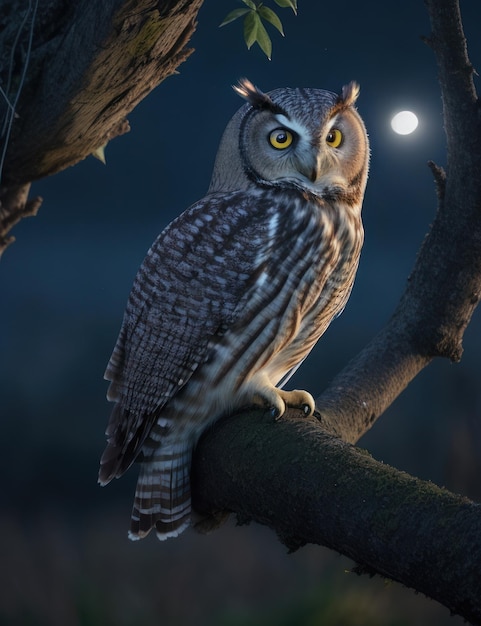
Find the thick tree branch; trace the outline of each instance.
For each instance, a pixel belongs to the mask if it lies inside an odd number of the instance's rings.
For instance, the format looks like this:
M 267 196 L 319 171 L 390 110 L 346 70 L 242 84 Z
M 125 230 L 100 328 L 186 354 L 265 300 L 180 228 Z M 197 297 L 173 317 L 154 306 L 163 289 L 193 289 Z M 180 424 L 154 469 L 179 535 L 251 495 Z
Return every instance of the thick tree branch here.
M 329 386 L 315 401 L 321 423 L 326 430 L 347 442 L 354 443 L 367 431 L 411 381 L 432 359 L 429 355 L 420 355 L 416 345 L 416 332 L 422 333 L 422 330 L 407 326 L 402 315 L 395 315 L 386 326 L 333 380 Z
M 182 62 L 192 53 L 185 47 L 195 28 L 195 18 L 203 0 L 105 0 L 101 2 L 50 0 L 39 3 L 31 29 L 27 28 L 26 4 L 13 0 L 6 0 L 0 10 L 0 56 L 11 61 L 0 66 L 0 84 L 5 93 L 0 98 L 0 121 L 7 121 L 0 133 L 0 155 L 8 141 L 3 170 L 0 174 L 1 186 L 18 187 L 77 163 L 113 138 L 130 130 L 126 118 L 130 111 Z M 18 221 L 7 206 L 8 221 L 0 223 L 0 230 L 5 237 L 8 225 Z M 26 54 L 30 40 L 32 44 L 30 55 Z M 20 81 L 26 66 L 25 82 Z
M 469 159 L 469 154 L 474 146 L 474 157 L 479 151 L 479 139 L 474 130 L 479 124 L 479 119 L 477 103 L 477 96 L 473 80 L 474 70 L 468 56 L 466 39 L 464 35 L 461 15 L 458 0 L 425 0 L 431 23 L 432 33 L 427 42 L 432 48 L 436 57 L 438 68 L 438 75 L 444 107 L 444 120 L 447 142 L 448 163 L 454 166 L 460 158 L 462 166 L 465 158 Z
M 199 512 L 237 511 L 241 521 L 255 520 L 272 528 L 288 546 L 294 549 L 309 542 L 324 545 L 351 557 L 366 570 L 387 576 L 428 595 L 475 624 L 481 624 L 481 601 L 479 583 L 481 567 L 481 506 L 376 461 L 369 454 L 326 433 L 315 420 L 283 419 L 276 423 L 265 413 L 254 411 L 224 419 L 203 437 L 195 456 L 194 505 Z

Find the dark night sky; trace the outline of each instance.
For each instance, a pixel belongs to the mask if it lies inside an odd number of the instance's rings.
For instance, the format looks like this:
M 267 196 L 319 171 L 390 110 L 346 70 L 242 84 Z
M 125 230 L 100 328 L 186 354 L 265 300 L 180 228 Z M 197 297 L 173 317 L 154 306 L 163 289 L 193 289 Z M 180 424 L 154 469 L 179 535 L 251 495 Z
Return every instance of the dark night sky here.
M 25 220 L 15 228 L 16 243 L 6 252 L 0 266 L 1 311 L 0 364 L 2 431 L 0 461 L 3 509 L 15 517 L 27 508 L 19 494 L 29 489 L 29 508 L 33 517 L 48 509 L 60 516 L 72 513 L 80 519 L 86 510 L 106 510 L 115 502 L 124 515 L 111 531 L 123 539 L 127 526 L 136 471 L 102 491 L 96 484 L 98 458 L 104 446 L 104 430 L 109 413 L 103 372 L 116 338 L 129 290 L 140 262 L 155 236 L 172 218 L 206 193 L 214 158 L 223 127 L 242 103 L 229 86 L 245 75 L 265 91 L 282 86 L 320 87 L 335 91 L 354 78 L 362 85 L 358 108 L 365 121 L 371 140 L 371 171 L 363 209 L 366 238 L 356 285 L 346 311 L 333 325 L 296 376 L 296 386 L 305 386 L 316 395 L 334 374 L 379 330 L 394 308 L 436 209 L 434 182 L 426 164 L 429 159 L 445 165 L 442 110 L 434 56 L 420 38 L 431 30 L 422 0 L 387 2 L 353 0 L 334 3 L 299 0 L 299 16 L 279 9 L 286 33 L 285 40 L 273 31 L 273 60 L 268 62 L 256 46 L 248 53 L 243 44 L 240 22 L 218 29 L 217 25 L 235 4 L 206 1 L 192 44 L 196 53 L 129 115 L 131 133 L 113 141 L 106 149 L 106 167 L 93 157 L 49 179 L 35 183 L 31 192 L 45 198 L 37 218 Z M 474 488 L 465 442 L 481 436 L 474 423 L 481 410 L 481 319 L 477 312 L 465 337 L 465 355 L 461 366 L 438 362 L 418 377 L 362 442 L 376 457 L 411 472 L 479 498 L 479 474 Z M 461 3 L 472 63 L 481 67 L 480 2 Z M 393 112 L 407 108 L 416 112 L 421 123 L 413 136 L 396 136 L 388 126 Z M 452 469 L 462 457 L 469 466 L 460 473 Z

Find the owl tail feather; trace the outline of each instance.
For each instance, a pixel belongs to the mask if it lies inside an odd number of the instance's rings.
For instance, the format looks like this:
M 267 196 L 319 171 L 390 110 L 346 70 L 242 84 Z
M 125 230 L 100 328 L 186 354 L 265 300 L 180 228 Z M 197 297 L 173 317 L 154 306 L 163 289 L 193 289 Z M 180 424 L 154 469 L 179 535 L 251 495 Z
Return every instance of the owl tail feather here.
M 159 540 L 175 537 L 182 533 L 190 524 L 191 503 L 190 490 L 190 469 L 192 452 L 190 448 L 167 447 L 161 446 L 162 455 L 143 462 L 138 480 L 132 514 L 129 538 L 135 540 L 144 538 L 154 527 Z

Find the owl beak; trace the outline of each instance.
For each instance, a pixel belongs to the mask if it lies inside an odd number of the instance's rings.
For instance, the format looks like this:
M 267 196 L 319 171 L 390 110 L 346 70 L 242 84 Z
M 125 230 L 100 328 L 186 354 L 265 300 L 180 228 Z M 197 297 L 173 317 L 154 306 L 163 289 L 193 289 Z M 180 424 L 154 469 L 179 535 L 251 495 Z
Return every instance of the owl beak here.
M 310 164 L 305 164 L 305 167 L 300 167 L 299 169 L 300 173 L 308 179 L 312 183 L 316 183 L 320 176 L 320 169 L 317 163 L 315 167 Z
M 321 163 L 319 159 L 306 159 L 298 162 L 298 171 L 306 178 L 312 183 L 316 183 L 321 175 Z

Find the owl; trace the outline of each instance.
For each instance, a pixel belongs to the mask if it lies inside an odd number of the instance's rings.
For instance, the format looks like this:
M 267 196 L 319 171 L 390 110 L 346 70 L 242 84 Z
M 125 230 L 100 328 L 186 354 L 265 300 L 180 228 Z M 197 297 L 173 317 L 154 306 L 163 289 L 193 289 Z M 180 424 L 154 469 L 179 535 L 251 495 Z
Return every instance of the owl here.
M 301 409 L 306 416 L 314 411 L 314 399 L 307 391 L 282 388 L 347 302 L 352 287 L 363 242 L 361 208 L 368 172 L 369 150 L 366 129 L 354 106 L 360 89 L 354 81 L 343 88 L 340 95 L 319 89 L 279 88 L 265 94 L 245 78 L 233 89 L 246 101 L 229 122 L 221 140 L 208 193 L 168 225 L 155 240 L 137 274 L 128 301 L 120 333 L 104 377 L 110 381 L 107 397 L 114 404 L 106 434 L 109 442 L 101 459 L 99 482 L 103 485 L 120 476 L 137 460 L 140 466 L 129 535 L 133 540 L 145 537 L 153 527 L 160 540 L 179 535 L 191 522 L 190 473 L 192 452 L 202 432 L 221 416 L 247 405 L 261 406 L 274 418 L 281 418 L 287 406 Z

